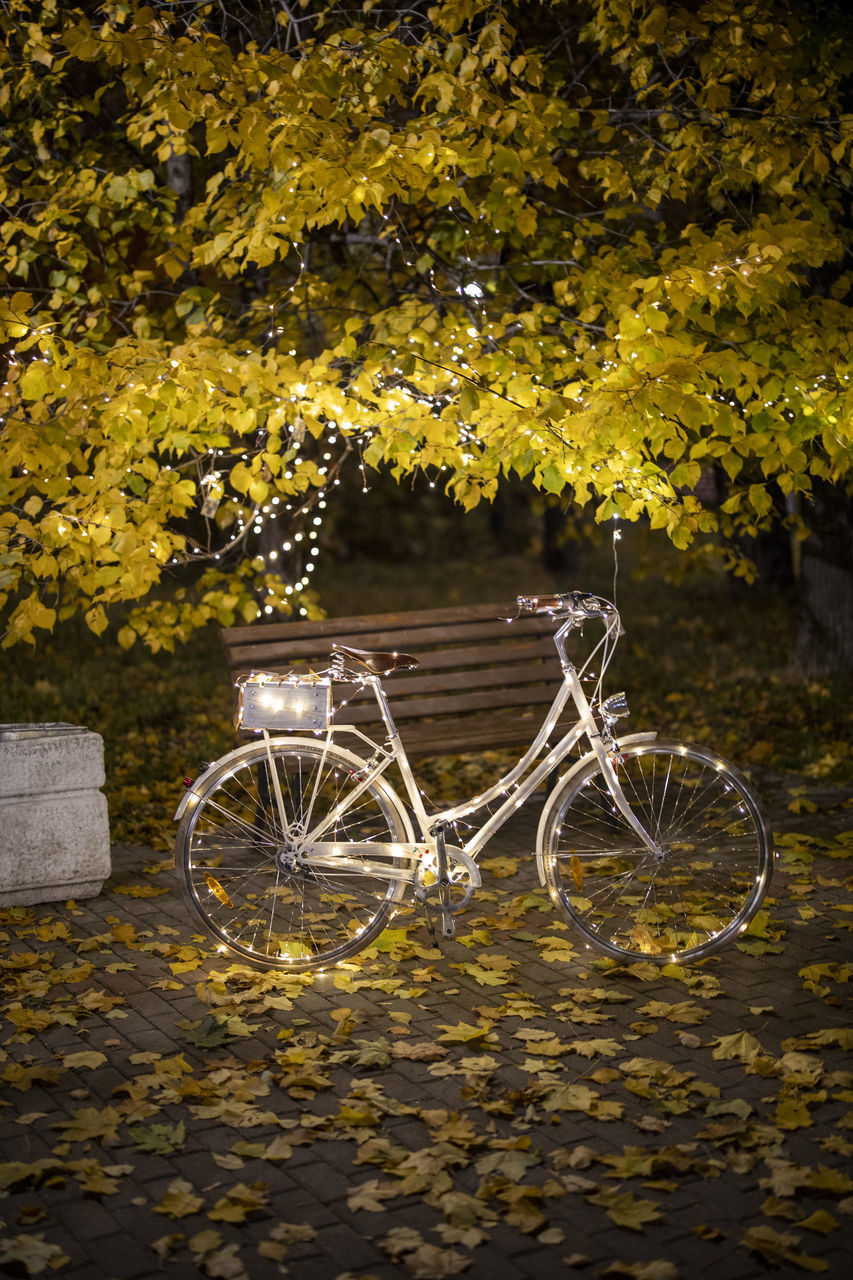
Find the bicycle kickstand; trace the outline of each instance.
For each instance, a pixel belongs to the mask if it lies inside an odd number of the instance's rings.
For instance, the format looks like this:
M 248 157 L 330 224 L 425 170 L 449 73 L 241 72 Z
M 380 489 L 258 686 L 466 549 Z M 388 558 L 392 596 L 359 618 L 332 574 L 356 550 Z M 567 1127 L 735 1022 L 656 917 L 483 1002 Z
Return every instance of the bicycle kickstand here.
M 448 939 L 456 937 L 456 929 L 454 916 L 450 901 L 450 880 L 444 830 L 439 828 L 435 832 L 436 842 L 437 866 L 436 864 L 438 907 L 441 917 L 441 937 Z M 436 940 L 436 930 L 428 900 L 424 897 L 424 903 L 426 910 L 427 926 L 432 938 Z

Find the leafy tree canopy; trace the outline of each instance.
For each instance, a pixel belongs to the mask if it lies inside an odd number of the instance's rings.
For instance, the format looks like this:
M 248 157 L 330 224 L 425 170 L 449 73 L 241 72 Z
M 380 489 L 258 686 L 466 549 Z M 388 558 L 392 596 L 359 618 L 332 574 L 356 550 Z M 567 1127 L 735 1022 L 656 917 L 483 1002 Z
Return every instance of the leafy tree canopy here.
M 8 645 L 80 608 L 98 633 L 112 601 L 140 601 L 118 638 L 167 646 L 213 616 L 226 623 L 285 606 L 310 608 L 308 552 L 294 569 L 285 555 L 308 546 L 345 453 L 444 485 L 466 507 L 494 495 L 501 475 L 515 473 L 575 504 L 594 503 L 598 519 L 647 517 L 681 548 L 712 532 L 724 547 L 767 524 L 787 498 L 792 513 L 817 482 L 851 483 L 849 208 L 853 115 L 846 110 L 851 41 L 834 4 L 801 20 L 781 1 L 714 0 L 684 6 L 647 0 L 414 0 L 405 8 L 379 3 L 172 4 L 114 0 L 99 6 L 7 0 L 0 14 L 0 279 L 0 334 L 7 365 L 0 397 L 0 595 Z M 166 576 L 191 572 L 192 582 L 153 604 L 149 595 Z M 279 528 L 278 560 L 257 554 L 261 529 Z M 713 501 L 701 478 L 718 477 Z

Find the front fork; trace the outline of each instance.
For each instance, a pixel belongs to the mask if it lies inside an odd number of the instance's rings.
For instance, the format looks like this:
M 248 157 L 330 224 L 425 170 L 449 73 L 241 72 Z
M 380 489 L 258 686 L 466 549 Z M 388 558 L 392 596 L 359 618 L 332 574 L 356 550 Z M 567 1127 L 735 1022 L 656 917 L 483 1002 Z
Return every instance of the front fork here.
M 553 821 L 554 807 L 558 798 L 570 784 L 572 778 L 586 769 L 592 756 L 598 761 L 616 807 L 645 846 L 656 859 L 660 858 L 660 847 L 646 830 L 633 811 L 619 780 L 618 769 L 621 753 L 620 749 L 635 744 L 652 744 L 657 736 L 655 730 L 620 736 L 619 745 L 613 740 L 613 748 L 609 749 L 607 736 L 596 729 L 590 739 L 593 751 L 579 760 L 564 774 L 551 792 L 540 817 L 537 835 L 537 867 L 540 883 L 544 886 L 547 882 L 544 857 L 545 837 Z
M 660 856 L 660 851 L 656 842 L 645 829 L 633 811 L 617 776 L 617 766 L 624 762 L 612 729 L 612 725 L 619 716 L 627 714 L 627 704 L 624 693 L 614 695 L 603 703 L 600 710 L 601 729 L 598 725 L 575 668 L 565 655 L 565 649 L 558 644 L 565 676 L 593 751 L 600 764 L 610 792 L 621 814 L 653 855 Z M 565 632 L 561 631 L 557 637 L 562 638 Z
M 625 794 L 618 777 L 617 768 L 625 762 L 609 726 L 605 725 L 600 734 L 601 751 L 596 751 L 610 791 L 622 815 L 653 855 L 660 856 L 660 846 L 647 831 L 634 812 Z

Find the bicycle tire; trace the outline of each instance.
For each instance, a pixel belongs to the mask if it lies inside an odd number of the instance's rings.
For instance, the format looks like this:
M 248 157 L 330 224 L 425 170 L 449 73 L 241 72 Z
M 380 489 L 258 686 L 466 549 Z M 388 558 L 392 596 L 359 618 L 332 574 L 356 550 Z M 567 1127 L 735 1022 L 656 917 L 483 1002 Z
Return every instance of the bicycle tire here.
M 595 757 L 557 788 L 543 817 L 540 853 L 551 898 L 571 928 L 590 946 L 617 960 L 691 963 L 720 950 L 745 929 L 762 902 L 770 882 L 773 854 L 760 800 L 742 774 L 717 753 L 690 743 L 656 741 L 626 745 L 616 772 L 626 798 L 645 829 L 658 844 L 658 853 L 652 853 L 618 810 Z
M 406 888 L 405 880 L 366 874 L 356 868 L 300 865 L 292 836 L 311 823 L 312 828 L 355 789 L 366 762 L 344 749 L 309 740 L 276 740 L 269 743 L 290 840 L 282 829 L 267 748 L 260 741 L 253 752 L 237 751 L 221 759 L 181 818 L 176 839 L 176 868 L 188 907 L 222 952 L 258 968 L 299 972 L 331 966 L 358 953 L 382 932 Z M 370 784 L 322 835 L 324 841 L 394 842 L 412 839 L 407 817 L 395 793 L 380 779 Z M 406 866 L 406 858 L 392 858 L 390 866 Z

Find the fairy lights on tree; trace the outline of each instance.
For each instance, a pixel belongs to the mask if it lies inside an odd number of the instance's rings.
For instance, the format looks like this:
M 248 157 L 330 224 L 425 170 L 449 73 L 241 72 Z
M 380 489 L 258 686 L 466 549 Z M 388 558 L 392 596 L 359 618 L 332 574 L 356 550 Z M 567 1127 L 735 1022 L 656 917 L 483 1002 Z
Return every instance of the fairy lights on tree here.
M 98 12 L 10 0 L 0 15 L 0 205 L 2 209 L 0 340 L 7 363 L 0 393 L 0 607 L 9 644 L 80 608 L 100 632 L 110 603 L 135 601 L 120 638 L 168 645 L 212 618 L 225 623 L 313 608 L 310 574 L 343 467 L 421 474 L 467 507 L 494 496 L 502 476 L 516 474 L 564 504 L 591 505 L 599 521 L 647 519 L 680 547 L 705 545 L 743 572 L 742 542 L 782 515 L 802 537 L 822 490 L 851 485 L 850 318 L 845 262 L 853 127 L 844 108 L 846 18 L 806 26 L 768 0 L 744 10 L 732 0 L 710 0 L 695 14 L 649 0 L 601 0 L 507 7 L 492 0 L 414 0 L 402 11 L 378 4 L 242 5 L 105 3 Z M 149 594 L 167 578 L 174 586 L 165 603 Z

